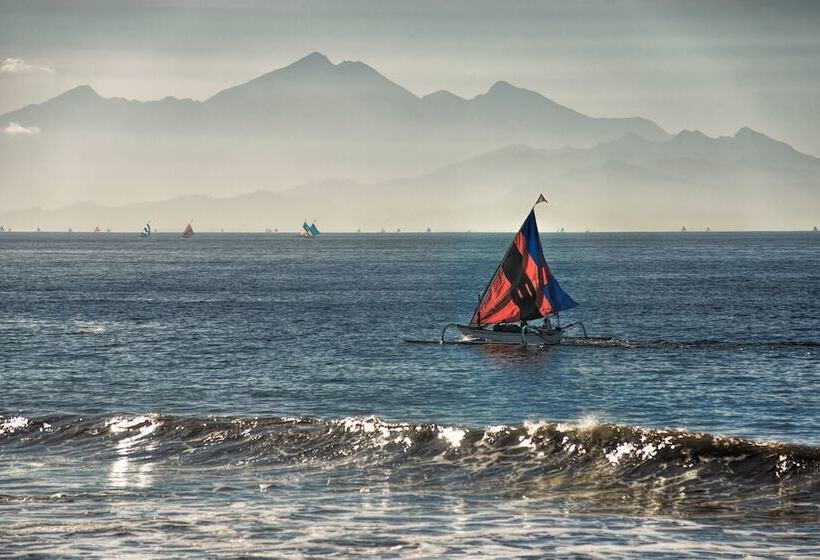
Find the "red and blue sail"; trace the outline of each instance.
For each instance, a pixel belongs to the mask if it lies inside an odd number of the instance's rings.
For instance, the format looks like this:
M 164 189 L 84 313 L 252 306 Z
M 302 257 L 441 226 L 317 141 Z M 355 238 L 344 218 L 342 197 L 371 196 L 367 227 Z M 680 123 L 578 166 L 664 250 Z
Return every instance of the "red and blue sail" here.
M 514 239 L 486 290 L 470 322 L 473 326 L 534 320 L 555 313 L 575 307 L 577 303 L 562 289 L 549 267 L 544 256 L 537 225 L 534 208 L 529 214 Z

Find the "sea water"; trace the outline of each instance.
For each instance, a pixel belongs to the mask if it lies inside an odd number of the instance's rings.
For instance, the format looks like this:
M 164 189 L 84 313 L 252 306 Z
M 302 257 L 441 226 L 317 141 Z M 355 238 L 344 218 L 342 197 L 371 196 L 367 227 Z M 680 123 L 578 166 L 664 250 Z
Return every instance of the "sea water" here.
M 559 555 L 585 557 L 813 557 L 820 553 L 820 235 L 809 233 L 689 233 L 665 234 L 543 234 L 542 243 L 553 272 L 580 306 L 560 317 L 563 324 L 582 321 L 591 335 L 614 337 L 608 342 L 536 349 L 403 344 L 402 338 L 436 339 L 445 323 L 467 320 L 510 240 L 510 234 L 325 234 L 310 240 L 287 234 L 198 234 L 191 240 L 164 233 L 140 240 L 135 234 L 0 234 L 0 553 L 61 556 L 375 556 L 388 557 Z

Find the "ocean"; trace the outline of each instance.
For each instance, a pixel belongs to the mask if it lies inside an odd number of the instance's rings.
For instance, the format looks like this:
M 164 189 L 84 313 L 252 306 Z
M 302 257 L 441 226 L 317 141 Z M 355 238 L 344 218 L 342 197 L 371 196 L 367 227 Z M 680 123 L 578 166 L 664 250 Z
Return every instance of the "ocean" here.
M 511 234 L 325 234 L 309 241 L 290 234 L 199 234 L 188 240 L 166 233 L 142 241 L 134 234 L 0 233 L 0 554 L 63 557 L 490 557 L 667 558 L 818 557 L 820 549 L 820 233 L 543 233 L 541 237 L 552 270 L 580 306 L 562 315 L 562 323 L 582 321 L 591 336 L 613 336 L 611 341 L 537 349 L 401 343 L 403 338 L 437 339 L 444 324 L 467 320 L 511 239 Z

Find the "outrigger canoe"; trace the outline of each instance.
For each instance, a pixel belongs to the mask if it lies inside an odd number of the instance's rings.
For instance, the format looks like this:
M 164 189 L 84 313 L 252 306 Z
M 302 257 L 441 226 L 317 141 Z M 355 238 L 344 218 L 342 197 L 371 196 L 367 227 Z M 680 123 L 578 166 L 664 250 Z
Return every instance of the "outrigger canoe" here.
M 560 312 L 578 306 L 574 299 L 562 289 L 544 257 L 534 207 L 547 199 L 542 194 L 533 206 L 479 299 L 478 304 L 468 324 L 450 323 L 443 328 L 439 342 L 444 344 L 446 331 L 454 326 L 461 332 L 461 339 L 455 343 L 526 345 L 546 346 L 559 344 L 565 337 L 565 330 L 578 325 L 586 338 L 586 330 L 582 323 L 572 323 L 562 327 L 560 323 Z

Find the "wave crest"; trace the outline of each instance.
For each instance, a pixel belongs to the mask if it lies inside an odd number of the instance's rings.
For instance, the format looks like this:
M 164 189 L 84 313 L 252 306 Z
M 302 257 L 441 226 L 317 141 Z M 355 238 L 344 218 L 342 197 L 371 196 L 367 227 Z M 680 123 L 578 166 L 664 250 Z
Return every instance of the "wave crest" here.
M 545 498 L 580 497 L 620 509 L 630 505 L 706 511 L 727 510 L 781 511 L 787 501 L 789 511 L 820 512 L 820 449 L 781 443 L 764 443 L 679 430 L 642 428 L 601 422 L 594 416 L 573 424 L 531 420 L 518 427 L 502 425 L 476 429 L 430 423 L 389 422 L 376 417 L 354 417 L 332 420 L 304 417 L 196 417 L 150 414 L 146 415 L 87 418 L 69 416 L 36 418 L 0 417 L 0 448 L 25 448 L 27 452 L 78 454 L 122 460 L 123 455 L 138 460 L 141 453 L 155 462 L 221 468 L 240 464 L 250 468 L 267 468 L 277 465 L 319 470 L 348 478 L 366 477 L 374 468 L 387 475 L 389 483 L 404 489 L 469 487 L 471 492 L 522 495 Z

